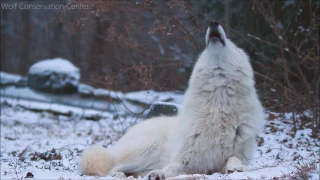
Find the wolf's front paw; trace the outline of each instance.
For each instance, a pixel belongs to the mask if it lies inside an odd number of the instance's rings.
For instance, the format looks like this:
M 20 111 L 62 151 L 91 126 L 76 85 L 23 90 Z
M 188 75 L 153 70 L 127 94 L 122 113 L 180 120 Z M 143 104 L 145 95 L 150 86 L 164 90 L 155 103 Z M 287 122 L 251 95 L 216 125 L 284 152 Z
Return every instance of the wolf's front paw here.
M 164 180 L 165 178 L 165 173 L 161 170 L 152 170 L 154 171 L 149 172 L 146 177 L 147 177 L 148 180 Z
M 122 172 L 111 172 L 107 175 L 109 175 L 115 178 L 126 178 L 127 176 Z
M 247 171 L 248 169 L 248 167 L 242 164 L 241 160 L 236 157 L 235 158 L 234 156 L 229 158 L 225 168 L 225 173 L 231 173 L 235 171 L 242 172 Z

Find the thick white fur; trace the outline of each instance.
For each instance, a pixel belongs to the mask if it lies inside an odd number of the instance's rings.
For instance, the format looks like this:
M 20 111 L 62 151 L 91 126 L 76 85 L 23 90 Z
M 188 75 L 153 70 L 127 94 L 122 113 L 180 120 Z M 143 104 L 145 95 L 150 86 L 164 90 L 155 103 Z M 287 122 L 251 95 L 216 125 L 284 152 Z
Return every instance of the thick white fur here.
M 79 168 L 88 175 L 93 175 L 104 176 L 109 172 L 113 165 L 113 161 L 112 157 L 108 154 L 107 150 L 101 146 L 95 145 L 83 152 L 82 157 L 79 162 Z
M 209 39 L 210 27 L 208 29 L 206 37 L 207 46 L 200 56 L 194 68 L 181 110 L 176 117 L 159 117 L 147 120 L 133 127 L 118 141 L 116 145 L 105 150 L 100 149 L 97 153 L 96 148 L 87 150 L 80 159 L 80 168 L 83 173 L 88 174 L 103 175 L 108 173 L 116 176 L 124 174 L 138 176 L 147 174 L 148 179 L 162 179 L 182 174 L 211 174 L 215 172 L 245 171 L 255 145 L 255 137 L 263 123 L 263 109 L 258 99 L 254 85 L 253 72 L 247 55 L 227 39 L 221 25 L 218 30 L 225 44 Z M 104 168 L 96 168 L 104 166 Z

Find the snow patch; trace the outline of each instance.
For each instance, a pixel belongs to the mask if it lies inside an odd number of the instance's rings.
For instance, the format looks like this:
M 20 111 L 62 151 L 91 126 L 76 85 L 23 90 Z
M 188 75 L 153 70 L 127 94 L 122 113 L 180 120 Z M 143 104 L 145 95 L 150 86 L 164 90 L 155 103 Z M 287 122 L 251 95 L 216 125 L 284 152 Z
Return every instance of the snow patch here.
M 141 120 L 133 115 L 123 115 L 127 108 L 134 109 L 140 106 L 133 104 L 127 107 L 119 106 L 118 113 L 114 112 L 107 112 L 92 110 L 86 110 L 84 113 L 81 108 L 77 108 L 52 104 L 48 104 L 12 99 L 11 106 L 6 105 L 1 102 L 1 157 L 1 179 L 9 179 L 25 177 L 28 172 L 32 173 L 35 179 L 96 179 L 97 177 L 81 175 L 78 169 L 77 162 L 83 149 L 93 144 L 100 144 L 106 147 L 113 145 L 123 134 L 130 127 Z M 309 178 L 316 179 L 319 177 L 319 144 L 318 140 L 310 137 L 312 133 L 311 129 L 305 127 L 298 129 L 295 135 L 291 134 L 293 126 L 292 120 L 293 116 L 292 113 L 281 113 L 266 111 L 265 117 L 268 117 L 270 113 L 274 114 L 275 119 L 267 121 L 259 136 L 264 141 L 255 150 L 256 154 L 251 160 L 249 164 L 249 170 L 246 172 L 236 172 L 228 174 L 215 173 L 211 175 L 194 174 L 177 176 L 172 179 L 275 179 L 300 179 L 297 173 L 296 167 L 304 162 L 316 162 L 317 169 L 310 174 Z M 149 98 L 165 99 L 170 97 L 181 102 L 184 96 L 173 92 L 156 92 L 151 90 L 149 91 L 135 92 L 128 95 L 127 98 L 132 98 L 143 101 L 149 101 Z M 57 116 L 44 112 L 40 113 L 19 108 L 19 105 L 23 105 L 36 108 L 46 108 L 63 112 L 71 112 L 75 115 L 69 117 L 61 115 Z M 53 147 L 62 158 L 47 161 L 43 160 L 32 160 L 31 157 L 35 152 L 40 153 L 52 152 Z M 101 115 L 105 116 L 99 121 L 89 121 L 85 120 L 85 116 L 77 115 L 82 113 L 92 115 Z M 99 179 L 117 179 L 109 176 L 98 178 Z M 294 118 L 299 119 L 298 114 Z M 14 166 L 19 168 L 15 171 Z M 171 104 L 166 102 L 160 102 L 166 104 Z M 135 179 L 131 177 L 126 179 Z M 145 179 L 143 177 L 136 179 Z M 116 116 L 120 118 L 113 118 Z
M 130 92 L 125 94 L 124 98 L 129 101 L 139 103 L 148 104 L 150 105 L 155 102 L 171 102 L 179 104 L 181 104 L 183 99 L 183 95 L 182 94 L 178 94 L 174 92 L 170 91 L 164 92 L 157 92 L 153 90 L 147 90 L 143 91 L 135 92 Z
M 123 99 L 124 96 L 122 92 L 118 92 L 104 89 L 98 88 L 99 89 L 95 89 L 93 93 L 95 95 L 93 96 L 100 97 L 110 97 L 114 99 Z
M 7 73 L 5 72 L 0 72 L 0 84 L 2 85 L 13 84 L 17 84 L 23 77 L 19 75 Z

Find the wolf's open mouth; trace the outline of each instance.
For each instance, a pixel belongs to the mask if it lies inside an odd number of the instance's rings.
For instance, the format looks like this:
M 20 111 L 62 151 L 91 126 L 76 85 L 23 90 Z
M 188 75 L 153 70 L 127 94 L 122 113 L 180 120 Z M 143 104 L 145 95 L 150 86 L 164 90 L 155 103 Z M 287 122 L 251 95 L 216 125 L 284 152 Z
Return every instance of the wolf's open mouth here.
M 209 35 L 209 37 L 210 39 L 215 38 L 219 39 L 222 44 L 225 45 L 225 43 L 222 38 L 219 32 L 218 32 L 214 30 L 212 30 Z
M 221 39 L 221 38 L 219 33 L 214 31 L 211 31 L 211 32 L 209 36 L 210 38 L 215 37 Z

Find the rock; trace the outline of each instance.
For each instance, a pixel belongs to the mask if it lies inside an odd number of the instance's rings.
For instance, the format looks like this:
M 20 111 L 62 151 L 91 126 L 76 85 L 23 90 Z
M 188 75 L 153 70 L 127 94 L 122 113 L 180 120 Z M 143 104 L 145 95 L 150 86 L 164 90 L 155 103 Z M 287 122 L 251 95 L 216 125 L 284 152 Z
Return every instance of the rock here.
M 57 93 L 76 93 L 78 90 L 78 85 L 80 78 L 80 70 L 70 62 L 68 60 L 60 58 L 51 59 L 40 61 L 30 67 L 28 74 L 27 85 L 31 88 L 42 91 L 46 92 Z
M 34 178 L 34 175 L 30 172 L 28 172 L 25 177 L 26 179 L 29 178 Z
M 80 96 L 85 97 L 92 97 L 94 95 L 94 91 L 95 89 L 91 86 L 84 84 L 79 84 L 78 87 L 78 92 Z
M 155 102 L 157 103 L 153 103 L 150 107 L 149 113 L 147 114 L 147 118 L 155 117 L 160 116 L 172 116 L 177 115 L 177 114 L 179 110 L 180 105 L 172 103 L 164 102 Z
M 27 78 L 26 77 L 22 77 L 17 83 L 15 86 L 18 87 L 27 87 Z

